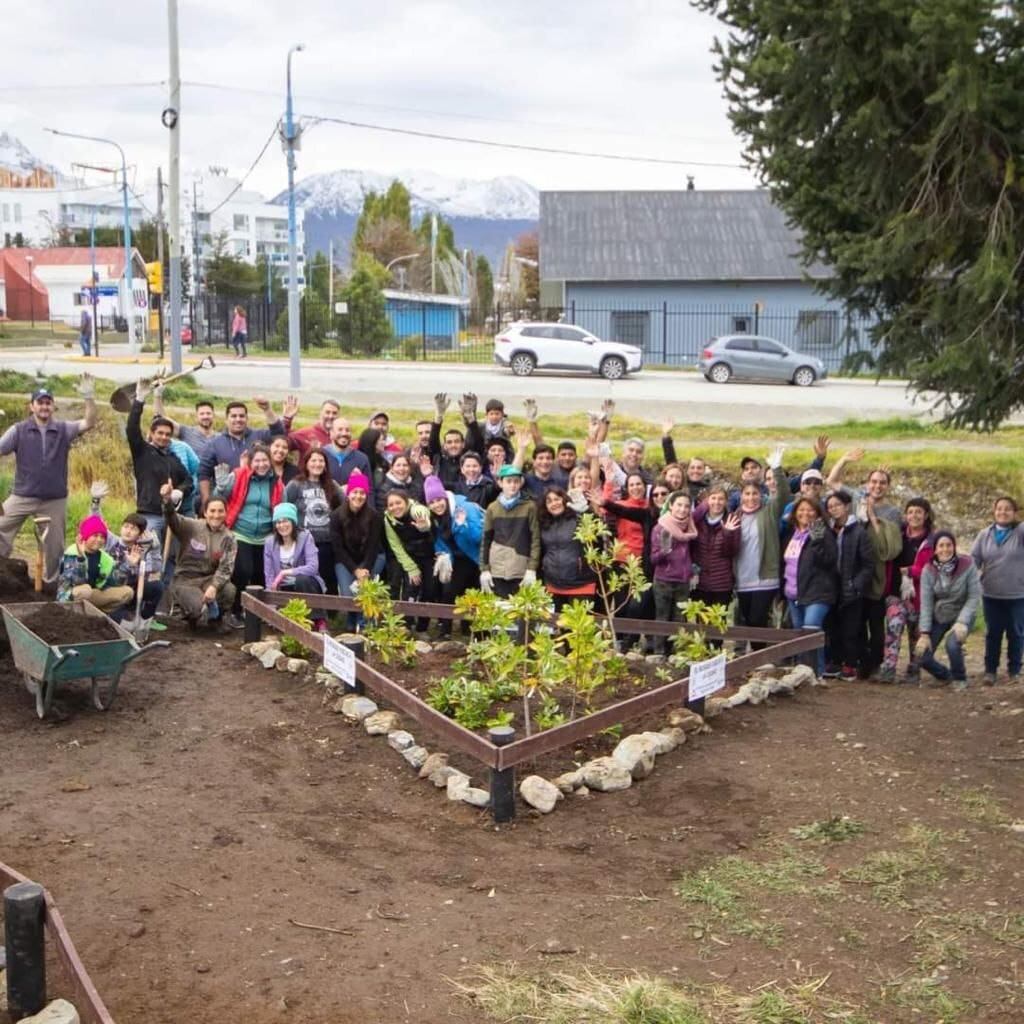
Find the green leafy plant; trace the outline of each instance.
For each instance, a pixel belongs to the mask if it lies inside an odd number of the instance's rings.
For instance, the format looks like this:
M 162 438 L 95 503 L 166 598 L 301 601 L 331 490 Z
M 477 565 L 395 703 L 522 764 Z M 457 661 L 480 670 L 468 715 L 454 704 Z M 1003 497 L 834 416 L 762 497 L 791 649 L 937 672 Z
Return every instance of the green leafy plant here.
M 715 656 L 722 651 L 713 646 L 701 630 L 681 628 L 672 640 L 673 653 L 669 659 L 670 664 L 677 669 L 686 668 L 692 664 Z M 688 625 L 704 625 L 724 633 L 728 628 L 728 609 L 692 599 L 678 604 L 679 609 Z
M 394 611 L 394 604 L 386 584 L 378 580 L 364 580 L 357 591 L 354 600 L 368 623 L 364 636 L 369 647 L 387 665 L 393 661 L 406 665 L 411 664 L 415 657 L 415 640 L 410 634 L 404 618 Z
M 452 675 L 438 681 L 428 690 L 426 701 L 430 706 L 453 718 L 467 729 L 477 729 L 489 724 L 489 712 L 493 699 L 491 692 L 483 683 L 463 675 Z
M 535 716 L 536 723 L 540 729 L 548 729 L 565 723 L 566 718 L 556 700 L 551 696 L 546 696 Z
M 293 598 L 279 609 L 279 613 L 290 621 L 306 630 L 311 630 L 313 626 L 310 607 L 305 601 L 299 598 Z M 308 656 L 309 650 L 294 638 L 289 636 L 283 636 L 281 643 L 281 652 L 291 657 L 301 658 Z
M 594 616 L 591 608 L 586 602 L 574 601 L 563 608 L 556 623 L 563 631 L 558 641 L 565 651 L 566 681 L 573 691 L 569 715 L 570 720 L 575 718 L 578 700 L 589 708 L 594 693 L 602 686 L 621 675 L 625 671 L 626 660 L 615 653 L 613 636 L 609 627 L 602 625 Z
M 646 578 L 641 560 L 632 554 L 623 560 L 618 557 L 621 553 L 621 545 L 614 540 L 611 530 L 598 516 L 588 512 L 581 516 L 574 537 L 582 544 L 585 561 L 596 577 L 598 593 L 606 610 L 608 626 L 615 640 L 615 616 L 628 602 L 636 600 L 652 586 Z

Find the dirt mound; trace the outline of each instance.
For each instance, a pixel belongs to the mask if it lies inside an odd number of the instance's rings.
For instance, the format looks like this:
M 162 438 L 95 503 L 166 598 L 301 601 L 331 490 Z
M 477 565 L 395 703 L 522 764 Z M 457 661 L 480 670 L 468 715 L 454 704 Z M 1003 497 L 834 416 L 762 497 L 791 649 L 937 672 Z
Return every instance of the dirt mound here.
M 47 644 L 65 644 L 99 642 L 120 639 L 120 635 L 109 620 L 76 613 L 71 607 L 49 602 L 22 619 L 24 625 Z
M 14 599 L 25 601 L 34 599 L 33 583 L 28 570 L 28 565 L 24 560 L 13 558 L 8 559 L 0 558 L 0 601 L 10 602 Z

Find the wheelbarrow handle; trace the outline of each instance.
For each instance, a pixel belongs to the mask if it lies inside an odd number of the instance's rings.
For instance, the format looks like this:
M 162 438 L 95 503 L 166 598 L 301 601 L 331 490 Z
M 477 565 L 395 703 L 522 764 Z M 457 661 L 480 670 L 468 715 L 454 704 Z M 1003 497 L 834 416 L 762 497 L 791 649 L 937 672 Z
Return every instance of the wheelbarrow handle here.
M 170 646 L 170 641 L 154 641 L 128 654 L 121 662 L 122 667 L 142 655 L 159 648 L 165 648 Z

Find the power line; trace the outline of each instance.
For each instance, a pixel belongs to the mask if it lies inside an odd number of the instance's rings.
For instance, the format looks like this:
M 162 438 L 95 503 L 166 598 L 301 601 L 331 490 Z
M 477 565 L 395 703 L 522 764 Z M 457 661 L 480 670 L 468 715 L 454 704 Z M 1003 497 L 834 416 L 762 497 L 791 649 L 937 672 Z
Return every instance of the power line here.
M 265 143 L 248 169 L 235 187 L 219 204 L 208 211 L 203 211 L 208 215 L 215 213 L 230 201 L 241 188 L 264 156 L 272 140 L 278 132 L 278 126 L 276 122 L 273 128 Z
M 167 85 L 166 80 L 158 81 L 95 83 L 97 82 L 36 85 L 0 85 L 0 93 L 81 91 L 110 90 L 134 88 L 150 88 L 163 87 Z
M 460 143 L 502 149 L 626 162 L 693 167 L 745 169 L 745 165 L 732 163 L 679 159 L 579 150 L 518 143 L 502 142 L 367 123 L 329 116 L 309 115 L 313 123 L 327 122 L 362 129 L 434 140 Z

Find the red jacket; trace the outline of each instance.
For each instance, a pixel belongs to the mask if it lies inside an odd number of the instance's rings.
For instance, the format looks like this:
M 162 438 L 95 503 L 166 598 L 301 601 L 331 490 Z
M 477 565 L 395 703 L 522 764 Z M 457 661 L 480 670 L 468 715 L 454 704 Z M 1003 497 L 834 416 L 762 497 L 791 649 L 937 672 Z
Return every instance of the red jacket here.
M 248 492 L 250 480 L 253 474 L 251 468 L 238 467 L 234 472 L 234 485 L 226 507 L 226 524 L 228 528 L 233 528 L 244 504 Z M 280 477 L 276 478 L 271 490 L 271 504 L 272 508 L 283 501 L 284 485 Z

